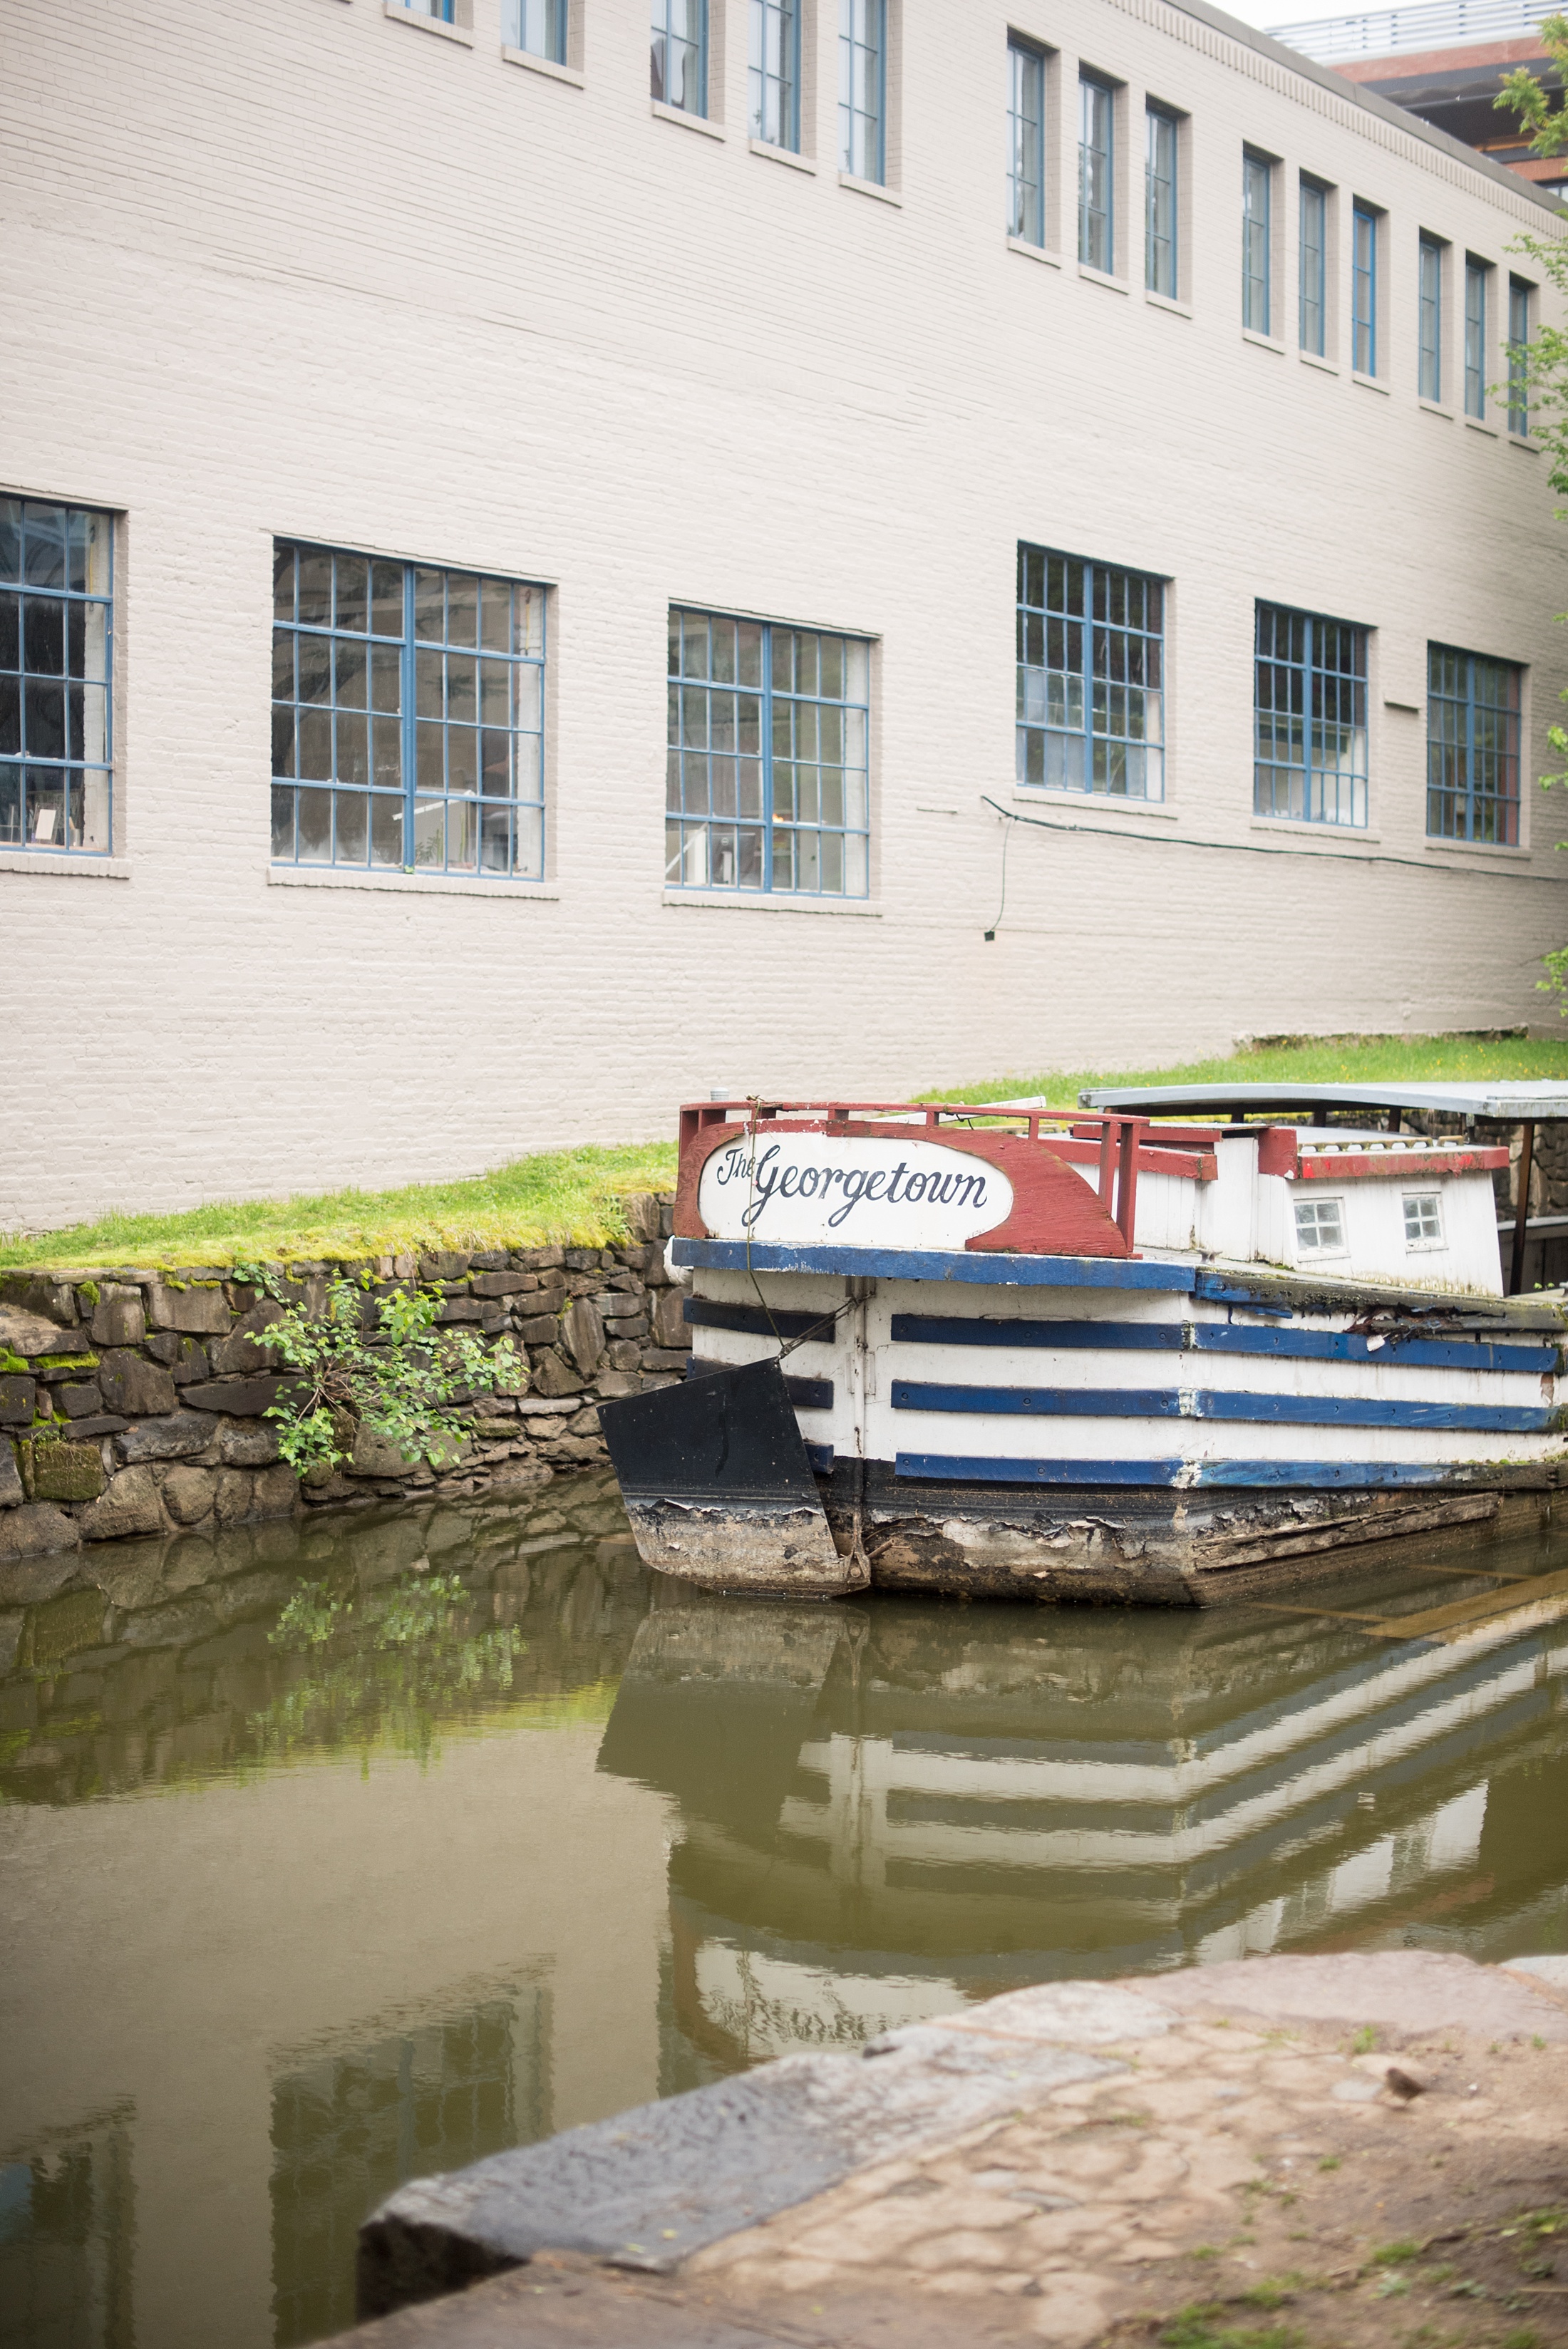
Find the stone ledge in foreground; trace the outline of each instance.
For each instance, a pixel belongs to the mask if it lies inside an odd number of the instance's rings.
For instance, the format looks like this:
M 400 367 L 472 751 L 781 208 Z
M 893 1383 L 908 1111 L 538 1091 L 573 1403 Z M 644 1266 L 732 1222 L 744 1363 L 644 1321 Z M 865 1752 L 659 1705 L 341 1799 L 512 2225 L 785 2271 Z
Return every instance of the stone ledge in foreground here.
M 766 2340 L 820 2344 L 974 2341 L 1154 2341 L 1169 2313 L 1197 2302 L 1245 2316 L 1249 2292 L 1283 2296 L 1303 2342 L 1386 2342 L 1391 2275 L 1404 2333 L 1465 2262 L 1484 2271 L 1449 2315 L 1479 2318 L 1480 2298 L 1530 2315 L 1541 2345 L 1568 2340 L 1568 2290 L 1515 2270 L 1535 2239 L 1508 2219 L 1568 2201 L 1568 1957 L 1494 1968 L 1443 1952 L 1386 1951 L 1253 1959 L 1125 1982 L 1043 1984 L 886 2037 L 860 2055 L 805 2055 L 400 2189 L 365 2222 L 360 2252 L 361 2349 L 484 2349 L 501 2342 L 743 2349 Z M 1413 2246 L 1380 2267 L 1378 2246 Z

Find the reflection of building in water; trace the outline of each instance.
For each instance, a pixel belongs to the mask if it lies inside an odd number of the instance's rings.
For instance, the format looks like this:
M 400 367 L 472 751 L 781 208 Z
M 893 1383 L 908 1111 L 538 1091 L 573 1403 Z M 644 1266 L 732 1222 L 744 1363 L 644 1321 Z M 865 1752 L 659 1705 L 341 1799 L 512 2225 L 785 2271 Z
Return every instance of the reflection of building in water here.
M 1453 1642 L 1374 1639 L 1350 1620 L 1234 1613 L 1068 1615 L 993 1607 L 970 1614 L 890 1603 L 803 1619 L 802 1611 L 685 1596 L 656 1609 L 641 1629 L 606 1738 L 600 1765 L 654 1784 L 680 1802 L 686 1832 L 671 1856 L 666 2074 L 682 2080 L 806 2046 L 842 2044 L 1029 1980 L 1166 1968 L 1281 1948 L 1387 1940 L 1514 1951 L 1566 1925 L 1568 1761 L 1560 1751 L 1568 1599 L 1482 1621 Z
M 0 2344 L 47 2344 L 57 2349 L 133 2349 L 130 2282 L 132 2229 L 130 2111 L 122 2108 L 39 2143 L 20 2158 L 0 2163 Z
M 492 1984 L 490 1994 L 431 2021 L 410 2021 L 382 2036 L 327 2049 L 275 2077 L 272 2100 L 274 2308 L 277 2349 L 323 2338 L 353 2323 L 357 2230 L 366 2212 L 408 2178 L 457 2167 L 549 2133 L 548 1990 L 538 1981 Z

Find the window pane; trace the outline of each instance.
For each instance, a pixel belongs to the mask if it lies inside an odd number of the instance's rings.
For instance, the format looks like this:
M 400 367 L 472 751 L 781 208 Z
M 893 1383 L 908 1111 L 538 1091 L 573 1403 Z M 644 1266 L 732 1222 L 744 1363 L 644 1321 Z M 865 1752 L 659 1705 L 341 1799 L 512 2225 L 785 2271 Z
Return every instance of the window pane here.
M 1367 791 L 1366 681 L 1366 632 L 1349 624 L 1260 604 L 1256 616 L 1255 718 L 1255 812 L 1307 821 L 1363 826 L 1366 823 Z

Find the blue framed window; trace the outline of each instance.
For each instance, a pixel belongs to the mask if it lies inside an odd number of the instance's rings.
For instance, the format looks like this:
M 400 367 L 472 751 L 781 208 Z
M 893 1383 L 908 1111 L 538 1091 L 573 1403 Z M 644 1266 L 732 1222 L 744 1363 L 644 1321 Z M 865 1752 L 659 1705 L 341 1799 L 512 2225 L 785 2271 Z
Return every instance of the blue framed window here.
M 1179 121 L 1164 109 L 1151 106 L 1147 110 L 1146 137 L 1146 287 L 1173 299 L 1179 293 Z
M 1418 245 L 1418 393 L 1421 398 L 1437 403 L 1441 401 L 1443 375 L 1443 296 L 1444 249 L 1440 241 L 1422 233 Z
M 1163 798 L 1163 584 L 1159 579 L 1022 543 L 1018 549 L 1016 779 L 1023 784 L 1147 800 Z
M 1366 631 L 1359 626 L 1260 603 L 1256 614 L 1255 753 L 1255 812 L 1261 815 L 1361 827 L 1367 822 Z
M 1526 282 L 1511 275 L 1509 282 L 1508 427 L 1510 432 L 1524 437 L 1530 432 L 1529 382 L 1529 347 L 1531 339 L 1532 287 Z
M 1373 378 L 1378 373 L 1377 326 L 1379 220 L 1376 211 L 1358 202 L 1353 207 L 1352 297 L 1352 371 Z
M 750 137 L 795 152 L 799 148 L 799 92 L 800 23 L 798 0 L 751 0 L 749 38 L 749 82 Z
M 868 888 L 868 644 L 858 639 L 672 606 L 669 622 L 666 877 L 668 885 L 865 897 Z
M 1115 274 L 1116 228 L 1114 205 L 1115 129 L 1115 90 L 1110 85 L 1088 75 L 1080 75 L 1080 89 L 1078 258 L 1081 263 L 1108 274 Z
M 1040 51 L 1012 37 L 1008 43 L 1008 235 L 1041 248 L 1045 243 L 1044 146 L 1044 58 Z
M 1303 351 L 1321 357 L 1326 355 L 1328 260 L 1328 191 L 1321 184 L 1304 177 L 1300 181 L 1299 346 Z
M 508 46 L 556 63 L 566 63 L 568 0 L 504 0 L 504 38 Z
M 401 4 L 412 14 L 427 17 L 438 22 L 454 23 L 454 0 L 401 0 Z
M 1272 200 L 1273 168 L 1268 159 L 1244 151 L 1242 197 L 1242 312 L 1244 327 L 1265 336 L 1272 334 Z
M 847 174 L 880 185 L 886 178 L 886 0 L 840 0 L 839 80 L 840 169 Z
M 1466 414 L 1480 420 L 1486 414 L 1486 367 L 1488 321 L 1489 265 L 1467 254 L 1465 268 L 1464 368 L 1464 406 Z
M 108 855 L 113 847 L 112 771 L 113 517 L 106 512 L 37 501 L 0 498 L 0 846 L 54 854 Z
M 281 542 L 275 548 L 272 854 L 275 863 L 540 878 L 544 854 L 543 765 L 544 592 L 538 585 Z
M 1428 833 L 1431 837 L 1513 845 L 1519 842 L 1521 670 L 1515 666 L 1432 643 L 1428 647 Z
M 650 39 L 650 85 L 653 100 L 703 118 L 707 116 L 708 0 L 651 0 Z

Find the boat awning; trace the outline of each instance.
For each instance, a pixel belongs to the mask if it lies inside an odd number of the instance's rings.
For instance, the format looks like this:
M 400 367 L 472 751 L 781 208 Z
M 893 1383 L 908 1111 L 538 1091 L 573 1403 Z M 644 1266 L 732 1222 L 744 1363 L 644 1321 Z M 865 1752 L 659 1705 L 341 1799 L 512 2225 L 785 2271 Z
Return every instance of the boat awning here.
M 1091 1088 L 1079 1093 L 1080 1104 L 1086 1109 L 1154 1116 L 1240 1117 L 1321 1112 L 1332 1109 L 1372 1111 L 1435 1111 L 1477 1119 L 1513 1122 L 1568 1120 L 1568 1085 L 1557 1079 L 1523 1081 L 1363 1084 L 1318 1084 L 1292 1081 L 1168 1086 Z

